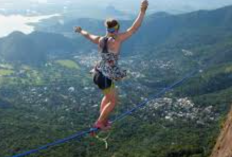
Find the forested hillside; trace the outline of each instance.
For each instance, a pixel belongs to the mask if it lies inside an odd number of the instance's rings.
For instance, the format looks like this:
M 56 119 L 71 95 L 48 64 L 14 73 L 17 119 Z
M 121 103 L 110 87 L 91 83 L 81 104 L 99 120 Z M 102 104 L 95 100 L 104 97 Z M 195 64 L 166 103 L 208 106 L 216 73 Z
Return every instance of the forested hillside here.
M 231 30 L 232 6 L 212 11 L 200 11 L 179 15 L 173 15 L 162 13 L 148 16 L 140 31 L 125 44 L 122 50 L 120 66 L 128 70 L 128 78 L 116 84 L 119 92 L 119 103 L 116 110 L 111 118 L 113 119 L 161 90 L 166 88 L 193 70 L 198 68 L 198 73 L 179 86 L 157 99 L 152 99 L 146 107 L 125 118 L 114 125 L 108 139 L 109 149 L 105 150 L 104 143 L 90 136 L 48 149 L 31 156 L 48 157 L 155 157 L 206 157 L 210 155 L 217 138 L 220 128 L 229 109 L 232 99 L 232 35 Z M 94 85 L 89 71 L 99 58 L 97 54 L 97 47 L 77 36 L 66 34 L 73 31 L 73 26 L 82 24 L 92 32 L 100 31 L 98 33 L 104 35 L 104 27 L 102 21 L 91 19 L 82 19 L 76 21 L 70 21 L 67 25 L 42 27 L 46 32 L 37 32 L 27 35 L 19 32 L 15 32 L 6 37 L 0 39 L 0 53 L 1 57 L 0 76 L 0 156 L 11 156 L 63 138 L 90 127 L 98 116 L 99 103 L 102 96 L 100 92 Z M 121 21 L 123 30 L 130 25 L 132 21 Z M 101 133 L 100 136 L 107 136 L 107 133 Z

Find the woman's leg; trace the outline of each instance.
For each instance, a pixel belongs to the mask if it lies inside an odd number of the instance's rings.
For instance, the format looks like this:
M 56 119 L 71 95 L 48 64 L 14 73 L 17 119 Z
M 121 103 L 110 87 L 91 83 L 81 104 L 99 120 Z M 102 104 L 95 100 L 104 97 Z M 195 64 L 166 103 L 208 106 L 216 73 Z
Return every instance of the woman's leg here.
M 106 97 L 105 101 L 103 102 L 107 102 L 106 99 L 107 101 L 108 99 L 108 103 L 102 105 L 102 107 L 100 115 L 98 119 L 98 121 L 104 124 L 106 123 L 111 112 L 112 112 L 116 105 L 117 101 L 117 93 L 115 88 L 113 88 L 108 92 L 110 93 L 105 94 L 105 99 Z
M 109 103 L 110 100 L 105 94 L 101 102 L 100 111 L 100 115 L 105 106 Z

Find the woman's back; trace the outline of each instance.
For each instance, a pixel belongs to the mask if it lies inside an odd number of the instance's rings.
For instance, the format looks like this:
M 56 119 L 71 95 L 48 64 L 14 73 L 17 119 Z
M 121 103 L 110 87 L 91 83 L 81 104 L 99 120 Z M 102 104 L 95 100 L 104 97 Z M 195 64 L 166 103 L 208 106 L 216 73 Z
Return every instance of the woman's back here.
M 109 48 L 109 46 L 120 49 L 117 44 L 119 44 L 115 41 L 110 39 L 113 39 L 109 37 L 104 37 L 101 41 L 99 46 L 100 48 L 101 61 L 100 62 L 97 66 L 97 70 L 98 70 L 104 74 L 102 75 L 104 75 L 109 78 L 113 80 L 117 80 L 121 79 L 126 76 L 126 72 L 125 70 L 121 70 L 118 66 L 118 63 L 119 51 L 116 51 L 116 49 L 113 50 Z
M 116 38 L 118 37 L 108 37 L 107 48 L 108 46 L 108 51 L 114 53 L 115 55 L 119 55 L 120 51 L 121 45 L 122 42 L 118 39 Z M 104 40 L 105 37 L 102 37 L 100 40 L 99 49 L 101 50 L 103 48 Z

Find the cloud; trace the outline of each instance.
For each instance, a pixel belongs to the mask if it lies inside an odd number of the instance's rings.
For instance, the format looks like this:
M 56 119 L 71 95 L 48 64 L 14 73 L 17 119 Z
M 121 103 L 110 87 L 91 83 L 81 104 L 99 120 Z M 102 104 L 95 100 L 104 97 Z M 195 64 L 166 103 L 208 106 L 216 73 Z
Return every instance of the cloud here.
M 43 3 L 48 3 L 48 0 L 31 0 L 32 2 Z

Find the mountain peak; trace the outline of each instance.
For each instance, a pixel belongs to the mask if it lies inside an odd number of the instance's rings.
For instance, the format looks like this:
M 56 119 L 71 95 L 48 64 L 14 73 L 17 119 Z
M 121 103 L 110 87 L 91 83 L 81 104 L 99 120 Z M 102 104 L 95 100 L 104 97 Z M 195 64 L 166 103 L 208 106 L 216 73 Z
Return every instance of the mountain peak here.
M 15 31 L 10 34 L 8 35 L 11 36 L 25 36 L 27 35 L 20 31 Z
M 158 12 L 153 15 L 156 17 L 166 17 L 172 15 L 166 12 Z
M 106 13 L 114 16 L 120 16 L 124 15 L 124 13 L 118 10 L 113 6 L 112 5 L 108 5 L 105 9 Z

